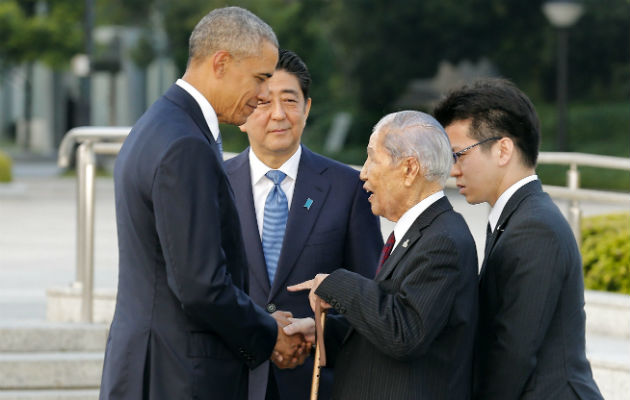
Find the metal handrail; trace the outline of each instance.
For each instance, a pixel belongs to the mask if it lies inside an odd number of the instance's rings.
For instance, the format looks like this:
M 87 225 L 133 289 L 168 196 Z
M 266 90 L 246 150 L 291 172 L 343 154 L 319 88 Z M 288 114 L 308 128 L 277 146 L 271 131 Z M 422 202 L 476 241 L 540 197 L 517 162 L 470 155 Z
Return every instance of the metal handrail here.
M 77 230 L 76 269 L 75 286 L 81 288 L 81 322 L 93 322 L 94 252 L 94 202 L 95 166 L 95 154 L 117 155 L 123 142 L 129 134 L 131 127 L 77 127 L 67 132 L 62 141 L 59 148 L 58 163 L 60 167 L 67 168 L 70 164 L 72 152 L 76 150 L 77 192 Z
M 131 127 L 104 127 L 91 126 L 87 127 L 79 127 L 71 129 L 65 134 L 59 147 L 58 156 L 58 164 L 61 168 L 65 168 L 69 167 L 71 158 L 75 145 L 86 142 L 90 142 L 94 143 L 101 142 L 123 142 L 129 134 Z
M 556 152 L 541 152 L 538 157 L 539 164 L 545 164 L 568 165 L 576 164 L 582 166 L 624 170 L 630 171 L 630 158 L 626 158 L 582 153 Z
M 67 132 L 59 146 L 58 165 L 67 169 L 76 146 L 77 193 L 77 235 L 76 286 L 81 287 L 81 321 L 92 323 L 94 258 L 94 204 L 95 154 L 117 155 L 132 127 L 78 127 Z M 625 170 L 630 170 L 630 158 L 613 157 L 579 153 L 539 153 L 539 164 L 558 164 L 569 165 L 568 176 L 568 187 L 544 185 L 544 189 L 554 198 L 570 200 L 568 220 L 579 243 L 580 235 L 580 221 L 581 213 L 579 201 L 589 201 L 630 205 L 630 193 L 623 193 L 583 189 L 579 189 L 579 175 L 578 166 L 585 166 Z M 450 178 L 445 185 L 450 188 L 456 188 L 455 180 Z M 223 154 L 226 159 L 233 155 L 229 153 Z M 359 165 L 353 168 L 360 169 Z

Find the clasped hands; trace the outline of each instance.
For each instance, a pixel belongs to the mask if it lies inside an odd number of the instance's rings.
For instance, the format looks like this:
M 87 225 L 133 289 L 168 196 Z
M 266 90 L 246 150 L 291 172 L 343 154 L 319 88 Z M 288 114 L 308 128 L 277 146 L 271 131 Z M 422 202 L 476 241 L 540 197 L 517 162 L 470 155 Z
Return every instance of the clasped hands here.
M 293 368 L 302 364 L 308 355 L 312 346 L 315 342 L 315 322 L 313 318 L 293 318 L 290 312 L 281 311 L 277 311 L 271 315 L 277 320 L 279 330 L 277 342 L 272 355 L 271 360 L 280 368 Z M 294 292 L 305 290 L 309 290 L 309 302 L 314 313 L 318 302 L 321 310 L 325 310 L 332 307 L 315 294 L 315 290 L 329 274 L 318 274 L 313 279 L 294 285 L 288 287 L 287 291 Z

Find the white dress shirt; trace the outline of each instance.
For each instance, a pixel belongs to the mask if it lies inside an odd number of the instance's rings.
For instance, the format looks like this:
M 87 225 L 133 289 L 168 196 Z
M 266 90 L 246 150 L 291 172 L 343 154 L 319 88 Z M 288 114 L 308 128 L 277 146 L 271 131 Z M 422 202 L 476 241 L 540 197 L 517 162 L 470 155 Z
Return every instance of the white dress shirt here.
M 392 253 L 401 240 L 415 221 L 428 207 L 444 196 L 444 191 L 439 191 L 427 197 L 405 212 L 397 222 L 394 228 L 395 241 L 392 251 Z
M 489 214 L 489 222 L 492 233 L 495 229 L 502 212 L 505 206 L 514 193 L 519 189 L 528 183 L 538 179 L 538 176 L 534 174 L 520 180 L 512 185 L 500 195 L 496 202 L 494 206 L 491 210 Z
M 179 78 L 175 83 L 191 95 L 199 105 L 205 120 L 215 140 L 218 141 L 219 129 L 219 125 L 217 116 L 215 111 L 212 106 L 208 101 L 197 89 L 187 82 Z
M 264 216 L 264 210 L 267 197 L 274 185 L 272 181 L 264 176 L 265 174 L 272 169 L 265 164 L 256 156 L 250 147 L 249 154 L 249 158 L 253 198 L 259 234 L 262 241 L 262 235 Z M 302 150 L 300 145 L 296 152 L 282 165 L 278 169 L 287 175 L 280 185 L 287 198 L 288 208 L 290 210 Z

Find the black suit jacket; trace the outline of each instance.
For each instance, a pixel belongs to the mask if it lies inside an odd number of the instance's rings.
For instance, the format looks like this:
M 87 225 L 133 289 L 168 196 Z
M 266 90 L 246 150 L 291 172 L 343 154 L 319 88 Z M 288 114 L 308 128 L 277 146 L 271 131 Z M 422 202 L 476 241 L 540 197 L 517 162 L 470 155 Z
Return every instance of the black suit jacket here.
M 226 170 L 234 191 L 242 228 L 249 267 L 250 295 L 255 302 L 261 306 L 291 311 L 295 317 L 312 316 L 307 292 L 291 293 L 286 290 L 286 286 L 312 279 L 317 273 L 329 273 L 338 268 L 344 268 L 373 279 L 383 242 L 378 218 L 372 214 L 357 171 L 347 166 L 317 154 L 303 146 L 293 196 L 277 270 L 273 285 L 270 285 L 254 209 L 248 149 L 226 162 Z M 282 400 L 308 399 L 313 368 L 313 360 L 310 356 L 304 365 L 292 370 L 280 370 L 273 366 L 273 372 Z M 250 400 L 265 397 L 268 365 L 262 365 L 250 374 Z M 332 371 L 325 371 L 320 382 L 320 399 L 324 400 L 330 397 L 332 382 Z M 309 197 L 313 201 L 309 209 L 304 206 Z
M 520 188 L 508 201 L 487 244 L 485 258 L 480 275 L 480 313 L 476 362 L 476 398 L 485 400 L 540 399 L 602 399 L 601 395 L 592 377 L 591 369 L 585 355 L 585 325 L 583 277 L 580 254 L 573 235 L 565 219 L 547 194 L 543 192 L 539 181 L 533 181 Z
M 139 120 L 124 143 L 116 162 L 114 174 L 119 253 L 119 279 L 116 309 L 107 342 L 100 395 L 100 399 L 246 399 L 248 370 L 269 359 L 277 334 L 277 326 L 274 320 L 247 296 L 247 270 L 240 228 L 231 190 L 217 147 L 196 101 L 179 86 L 173 85 Z
M 399 400 L 438 399 L 466 400 L 472 395 L 472 355 L 477 316 L 477 259 L 475 243 L 463 218 L 453 210 L 445 196 L 427 208 L 416 220 L 394 250 L 374 280 L 369 280 L 349 271 L 337 270 L 322 282 L 316 293 L 335 308 L 341 316 L 328 316 L 325 329 L 326 352 L 329 362 L 335 365 L 334 399 L 395 399 Z

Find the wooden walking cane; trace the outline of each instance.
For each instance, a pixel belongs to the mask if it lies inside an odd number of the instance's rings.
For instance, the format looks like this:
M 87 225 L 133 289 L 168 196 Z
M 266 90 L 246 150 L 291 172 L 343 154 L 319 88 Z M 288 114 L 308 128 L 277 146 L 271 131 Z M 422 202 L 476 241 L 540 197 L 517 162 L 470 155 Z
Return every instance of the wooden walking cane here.
M 324 329 L 326 317 L 326 310 L 321 309 L 320 301 L 316 301 L 315 317 L 316 333 L 316 346 L 314 358 L 314 365 L 310 400 L 318 400 L 319 385 L 321 372 L 321 368 L 325 366 L 326 362 L 326 358 L 324 342 Z

